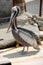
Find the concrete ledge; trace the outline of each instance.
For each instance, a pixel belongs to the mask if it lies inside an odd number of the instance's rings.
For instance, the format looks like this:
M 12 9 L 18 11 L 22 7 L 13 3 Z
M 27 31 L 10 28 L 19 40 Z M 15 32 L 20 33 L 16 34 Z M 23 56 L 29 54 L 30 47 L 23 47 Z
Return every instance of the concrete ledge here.
M 11 46 L 13 46 L 15 41 L 15 39 L 12 39 L 12 38 L 8 40 L 4 40 L 0 41 L 0 49 L 5 48 Z

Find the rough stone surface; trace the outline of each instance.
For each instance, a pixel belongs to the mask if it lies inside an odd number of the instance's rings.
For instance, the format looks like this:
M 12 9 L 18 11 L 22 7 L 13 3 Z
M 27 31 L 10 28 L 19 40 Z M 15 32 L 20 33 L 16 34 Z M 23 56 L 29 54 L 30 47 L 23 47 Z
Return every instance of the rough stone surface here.
M 12 8 L 12 0 L 0 0 L 0 17 L 9 16 L 11 8 Z M 6 8 L 7 8 L 7 9 L 6 10 Z

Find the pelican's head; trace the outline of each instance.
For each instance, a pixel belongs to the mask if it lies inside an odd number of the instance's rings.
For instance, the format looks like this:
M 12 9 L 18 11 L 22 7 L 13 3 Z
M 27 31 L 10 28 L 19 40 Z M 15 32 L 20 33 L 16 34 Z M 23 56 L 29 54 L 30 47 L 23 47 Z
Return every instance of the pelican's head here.
M 10 23 L 13 29 L 14 28 L 16 31 L 17 29 L 15 22 L 16 17 L 20 14 L 20 7 L 19 6 L 15 6 L 13 7 L 12 7 L 11 11 L 11 15 L 10 22 L 12 23 Z
M 12 6 L 11 13 L 11 19 L 13 19 L 13 20 L 19 15 L 21 11 L 19 6 L 14 6 L 13 8 Z
M 15 21 L 14 21 L 16 18 L 20 13 L 20 7 L 18 6 L 14 6 L 13 8 L 12 6 L 11 12 L 10 23 L 9 24 L 8 31 L 9 31 L 11 24 L 13 27 L 12 22 L 14 22 L 14 26 L 16 29 Z

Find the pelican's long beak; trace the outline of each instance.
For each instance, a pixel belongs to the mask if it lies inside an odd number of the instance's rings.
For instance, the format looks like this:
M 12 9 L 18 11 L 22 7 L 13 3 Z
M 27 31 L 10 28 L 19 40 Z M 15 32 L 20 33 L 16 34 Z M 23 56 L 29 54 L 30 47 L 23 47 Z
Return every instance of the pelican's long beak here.
M 11 23 L 13 19 L 14 13 L 12 13 L 10 19 L 9 25 L 7 31 L 8 33 L 11 25 Z
M 14 11 L 11 15 L 10 21 L 15 24 L 14 25 L 15 30 L 17 30 L 17 28 L 15 23 L 16 13 L 14 16 Z

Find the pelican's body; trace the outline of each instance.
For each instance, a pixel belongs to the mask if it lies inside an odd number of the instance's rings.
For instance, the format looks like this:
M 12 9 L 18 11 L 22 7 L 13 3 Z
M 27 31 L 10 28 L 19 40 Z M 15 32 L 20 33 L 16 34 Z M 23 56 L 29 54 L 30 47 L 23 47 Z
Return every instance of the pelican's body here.
M 19 27 L 18 26 L 17 30 L 15 30 L 13 21 L 11 25 L 12 31 L 12 33 L 14 37 L 18 42 L 24 46 L 28 46 L 27 47 L 30 45 L 36 49 L 38 49 L 37 38 L 38 38 L 36 34 L 33 32 L 29 30 Z
M 13 13 L 15 12 L 12 11 L 12 13 L 13 15 L 11 15 L 11 19 L 10 19 L 11 23 L 10 22 L 11 30 L 12 30 L 13 37 L 15 38 L 19 43 L 22 44 L 24 47 L 27 46 L 28 47 L 30 44 L 33 48 L 35 48 L 35 49 L 39 49 L 38 44 L 37 44 L 37 38 L 39 37 L 34 32 L 28 29 L 28 30 L 20 27 L 16 27 L 14 19 L 15 20 L 16 16 Z M 18 13 L 16 12 L 16 15 L 17 15 Z M 16 11 L 17 11 L 17 8 Z M 14 8 L 15 9 L 15 8 Z M 13 16 L 14 16 L 14 17 Z

